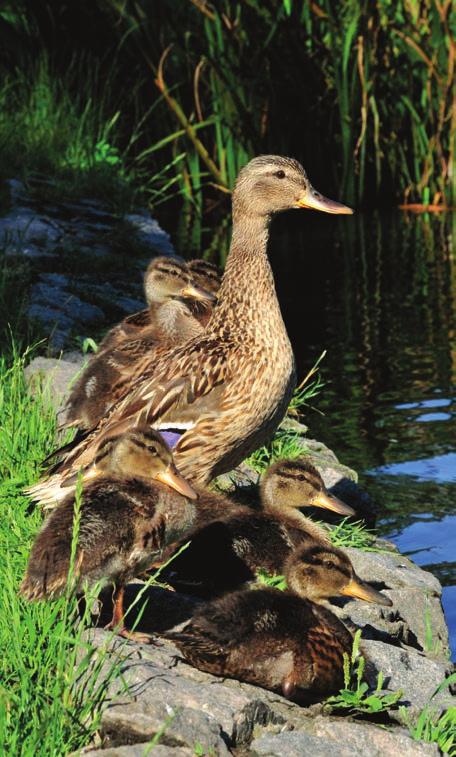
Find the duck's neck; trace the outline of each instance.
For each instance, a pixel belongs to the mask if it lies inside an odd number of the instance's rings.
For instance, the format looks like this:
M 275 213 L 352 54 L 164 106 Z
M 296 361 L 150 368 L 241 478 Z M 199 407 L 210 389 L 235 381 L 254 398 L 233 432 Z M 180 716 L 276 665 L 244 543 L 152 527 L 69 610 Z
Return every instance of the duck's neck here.
M 268 331 L 267 325 L 273 323 L 283 328 L 283 322 L 275 291 L 274 279 L 267 255 L 267 247 L 269 235 L 269 217 L 247 214 L 233 205 L 233 229 L 230 249 L 222 282 L 218 297 L 218 304 L 214 311 L 210 326 L 221 327 L 234 325 L 239 328 L 240 313 L 242 313 L 242 326 L 254 333 Z
M 329 535 L 326 530 L 307 517 L 297 508 L 277 499 L 274 495 L 274 487 L 273 482 L 268 479 L 261 484 L 261 502 L 263 511 L 270 514 L 283 518 L 290 524 L 301 530 L 306 532 L 311 539 L 315 539 L 320 542 L 329 543 Z

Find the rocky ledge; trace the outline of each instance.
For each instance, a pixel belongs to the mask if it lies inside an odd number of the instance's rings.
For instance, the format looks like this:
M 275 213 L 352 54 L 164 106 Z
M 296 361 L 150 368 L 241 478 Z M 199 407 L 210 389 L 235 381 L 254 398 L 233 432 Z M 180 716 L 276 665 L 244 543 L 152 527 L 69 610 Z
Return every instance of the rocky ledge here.
M 158 636 L 156 644 L 149 646 L 126 643 L 97 628 L 88 634 L 91 644 L 106 655 L 105 671 L 117 660 L 121 661 L 122 676 L 109 684 L 109 695 L 102 716 L 99 741 L 87 753 L 116 757 L 141 755 L 155 736 L 159 742 L 153 753 L 176 756 L 198 754 L 276 755 L 282 757 L 312 753 L 314 757 L 330 753 L 344 757 L 361 753 L 367 757 L 378 755 L 439 755 L 437 745 L 418 742 L 410 737 L 408 727 L 430 701 L 436 689 L 453 670 L 449 657 L 448 634 L 441 604 L 441 584 L 431 573 L 423 571 L 389 543 L 377 538 L 367 550 L 345 548 L 359 576 L 383 591 L 393 602 L 392 608 L 346 599 L 335 600 L 331 607 L 349 626 L 362 629 L 361 653 L 366 659 L 365 679 L 372 689 L 376 689 L 379 672 L 383 676 L 382 693 L 402 691 L 399 702 L 375 723 L 353 717 L 334 716 L 323 704 L 303 708 L 278 695 L 238 681 L 217 678 L 194 669 L 183 660 L 176 647 Z M 329 489 L 343 497 L 370 523 L 375 520 L 375 506 L 356 483 L 356 474 L 338 461 L 334 453 L 319 442 L 306 438 L 306 428 L 288 418 L 283 425 L 301 436 L 303 450 L 319 469 Z M 152 633 L 177 628 L 189 618 L 197 600 L 163 589 L 151 588 L 146 591 L 147 606 L 137 628 Z M 50 388 L 49 396 L 60 406 L 70 382 L 81 366 L 83 357 L 71 352 L 61 360 L 38 358 L 26 369 L 29 381 L 45 380 Z M 244 463 L 238 470 L 219 479 L 219 487 L 249 496 L 259 476 Z M 432 708 L 438 713 L 456 705 L 451 690 L 447 688 L 432 699 Z M 135 597 L 139 584 L 128 586 L 127 600 Z
M 382 673 L 382 692 L 401 692 L 400 701 L 374 723 L 352 716 L 336 716 L 322 704 L 303 708 L 274 693 L 233 680 L 217 678 L 190 667 L 171 643 L 160 638 L 151 647 L 124 642 L 97 628 L 88 633 L 88 640 L 104 659 L 105 676 L 117 660 L 123 675 L 107 683 L 108 695 L 102 715 L 99 740 L 84 753 L 109 757 L 135 757 L 147 753 L 154 739 L 154 755 L 261 755 L 289 757 L 311 753 L 315 757 L 364 755 L 368 757 L 439 755 L 438 746 L 412 740 L 408 727 L 430 701 L 436 689 L 453 670 L 449 661 L 448 634 L 440 600 L 442 587 L 432 574 L 423 571 L 384 540 L 375 540 L 366 551 L 346 549 L 358 574 L 389 596 L 394 606 L 387 608 L 352 600 L 340 600 L 331 607 L 347 624 L 362 629 L 361 652 L 366 661 L 364 677 L 374 690 Z M 53 350 L 68 345 L 69 338 L 106 321 L 106 315 L 113 320 L 140 307 L 140 285 L 126 298 L 124 280 L 117 289 L 115 280 L 99 284 L 100 276 L 63 276 L 58 262 L 62 244 L 86 247 L 90 259 L 103 259 L 108 253 L 109 230 L 118 222 L 103 209 L 80 201 L 68 207 L 64 221 L 50 208 L 32 206 L 18 183 L 11 186 L 15 207 L 0 224 L 0 230 L 23 229 L 12 240 L 10 254 L 36 259 L 46 258 L 46 272 L 40 273 L 32 292 L 31 315 L 53 331 Z M 303 450 L 319 469 L 328 488 L 354 507 L 369 526 L 375 522 L 375 506 L 357 484 L 357 475 L 338 461 L 333 452 L 320 442 L 306 438 L 306 428 L 289 418 L 283 426 L 300 436 Z M 137 629 L 154 633 L 178 627 L 188 619 L 197 600 L 155 587 L 146 591 L 147 606 Z M 27 367 L 26 376 L 31 385 L 44 381 L 59 414 L 69 386 L 86 359 L 80 352 L 69 352 L 60 359 L 38 357 Z M 151 218 L 141 214 L 127 218 L 130 230 L 134 227 L 146 252 L 173 253 L 168 239 Z M 250 497 L 259 476 L 244 463 L 238 470 L 217 480 L 220 488 Z M 438 713 L 456 704 L 448 687 L 432 699 L 431 707 Z M 140 585 L 130 584 L 126 598 L 133 599 Z M 147 258 L 134 264 L 136 279 Z M 100 229 L 107 243 L 99 247 Z M 109 312 L 101 304 L 109 301 Z

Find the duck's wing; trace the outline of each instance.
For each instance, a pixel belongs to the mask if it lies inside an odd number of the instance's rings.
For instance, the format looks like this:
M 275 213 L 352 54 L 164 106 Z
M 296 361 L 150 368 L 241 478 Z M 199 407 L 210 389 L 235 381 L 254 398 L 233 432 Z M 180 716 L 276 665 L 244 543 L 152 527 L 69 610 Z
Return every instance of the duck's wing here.
M 186 416 L 190 423 L 204 413 L 216 411 L 222 400 L 224 387 L 231 376 L 239 370 L 236 354 L 237 342 L 206 337 L 200 338 L 172 350 L 163 350 L 160 356 L 154 353 L 153 365 L 146 358 L 134 367 L 138 377 L 132 387 L 130 382 L 122 398 L 113 405 L 108 414 L 90 433 L 65 456 L 56 472 L 64 476 L 90 464 L 99 445 L 106 438 L 118 434 L 141 423 L 157 425 L 163 417 Z M 43 487 L 41 483 L 29 490 L 32 494 L 42 492 Z

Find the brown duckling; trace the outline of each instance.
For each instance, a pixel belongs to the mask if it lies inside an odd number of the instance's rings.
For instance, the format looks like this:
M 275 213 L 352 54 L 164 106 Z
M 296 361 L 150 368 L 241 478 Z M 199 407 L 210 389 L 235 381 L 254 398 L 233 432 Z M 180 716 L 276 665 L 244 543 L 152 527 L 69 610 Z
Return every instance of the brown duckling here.
M 170 564 L 165 573 L 167 581 L 176 588 L 205 597 L 210 597 L 237 588 L 246 582 L 254 580 L 258 571 L 264 571 L 270 574 L 281 574 L 291 552 L 302 543 L 321 543 L 330 544 L 328 532 L 301 513 L 299 508 L 313 506 L 325 508 L 343 515 L 353 515 L 354 511 L 339 499 L 329 494 L 319 473 L 304 457 L 294 460 L 284 460 L 276 462 L 264 473 L 260 483 L 260 510 L 239 506 L 213 493 L 199 491 L 196 517 L 190 546 Z
M 202 259 L 195 259 L 188 262 L 188 268 L 192 277 L 193 283 L 216 296 L 219 290 L 221 283 L 221 273 L 216 265 Z M 212 311 L 212 306 L 208 307 L 207 302 L 192 300 L 191 307 L 194 314 L 201 324 L 205 327 L 209 321 Z
M 185 342 L 202 333 L 205 314 L 210 312 L 214 297 L 211 293 L 193 285 L 185 263 L 166 258 L 157 258 L 150 264 L 145 280 L 146 297 L 149 303 L 149 309 L 126 319 L 111 330 L 74 385 L 66 405 L 66 425 L 75 426 L 81 429 L 90 429 L 98 423 L 134 377 L 134 365 L 146 355 L 151 360 L 151 352 L 158 347 L 168 348 Z M 202 304 L 202 316 L 192 310 L 192 301 L 198 301 Z
M 99 351 L 113 348 L 123 341 L 137 338 L 146 329 L 157 329 L 156 338 L 160 337 L 162 325 L 159 315 L 162 307 L 177 297 L 192 301 L 196 300 L 206 304 L 210 313 L 212 304 L 215 300 L 212 290 L 204 287 L 195 281 L 186 263 L 182 259 L 163 256 L 153 258 L 144 275 L 144 291 L 148 308 L 133 314 L 129 316 L 110 330 L 99 345 Z M 210 287 L 213 281 L 206 277 Z
M 214 295 L 217 294 L 221 284 L 221 279 L 222 275 L 220 270 L 215 264 L 203 259 L 195 259 L 188 261 L 187 265 L 192 277 L 193 282 L 198 286 L 210 292 Z
M 109 439 L 100 447 L 93 467 L 86 477 L 90 483 L 84 487 L 79 534 L 75 563 L 75 573 L 77 588 L 100 581 L 111 582 L 115 587 L 113 616 L 109 627 L 116 628 L 121 635 L 147 642 L 147 637 L 130 633 L 123 624 L 123 594 L 126 583 L 147 568 L 170 543 L 174 542 L 190 529 L 195 516 L 194 491 L 176 469 L 169 449 L 158 433 L 142 426 L 117 437 Z M 58 596 L 65 590 L 70 564 L 75 499 L 71 493 L 50 515 L 35 539 L 21 589 L 21 594 L 29 600 L 48 599 Z
M 319 604 L 328 598 L 342 595 L 351 596 L 386 605 L 392 604 L 389 599 L 358 578 L 348 557 L 341 551 L 328 545 L 314 544 L 303 546 L 291 554 L 285 566 L 288 590 L 284 592 L 271 588 L 243 590 L 231 593 L 199 607 L 182 631 L 166 634 L 177 646 L 186 660 L 199 669 L 216 675 L 233 678 L 276 691 L 291 699 L 302 702 L 326 696 L 339 690 L 343 683 L 343 655 L 352 653 L 352 635 L 341 621 L 329 610 Z

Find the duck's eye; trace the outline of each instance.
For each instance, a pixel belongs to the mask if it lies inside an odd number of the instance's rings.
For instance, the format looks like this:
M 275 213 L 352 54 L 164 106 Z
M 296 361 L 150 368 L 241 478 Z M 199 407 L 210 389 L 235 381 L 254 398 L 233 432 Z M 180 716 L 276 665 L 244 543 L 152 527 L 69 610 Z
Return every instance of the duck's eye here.
M 322 563 L 325 568 L 330 569 L 334 568 L 334 563 L 330 560 L 323 560 Z
M 280 179 L 284 179 L 285 177 L 285 172 L 282 170 L 278 170 L 275 174 L 276 177 Z
M 301 474 L 298 474 L 297 477 L 299 481 L 305 481 L 306 479 L 305 475 Z

